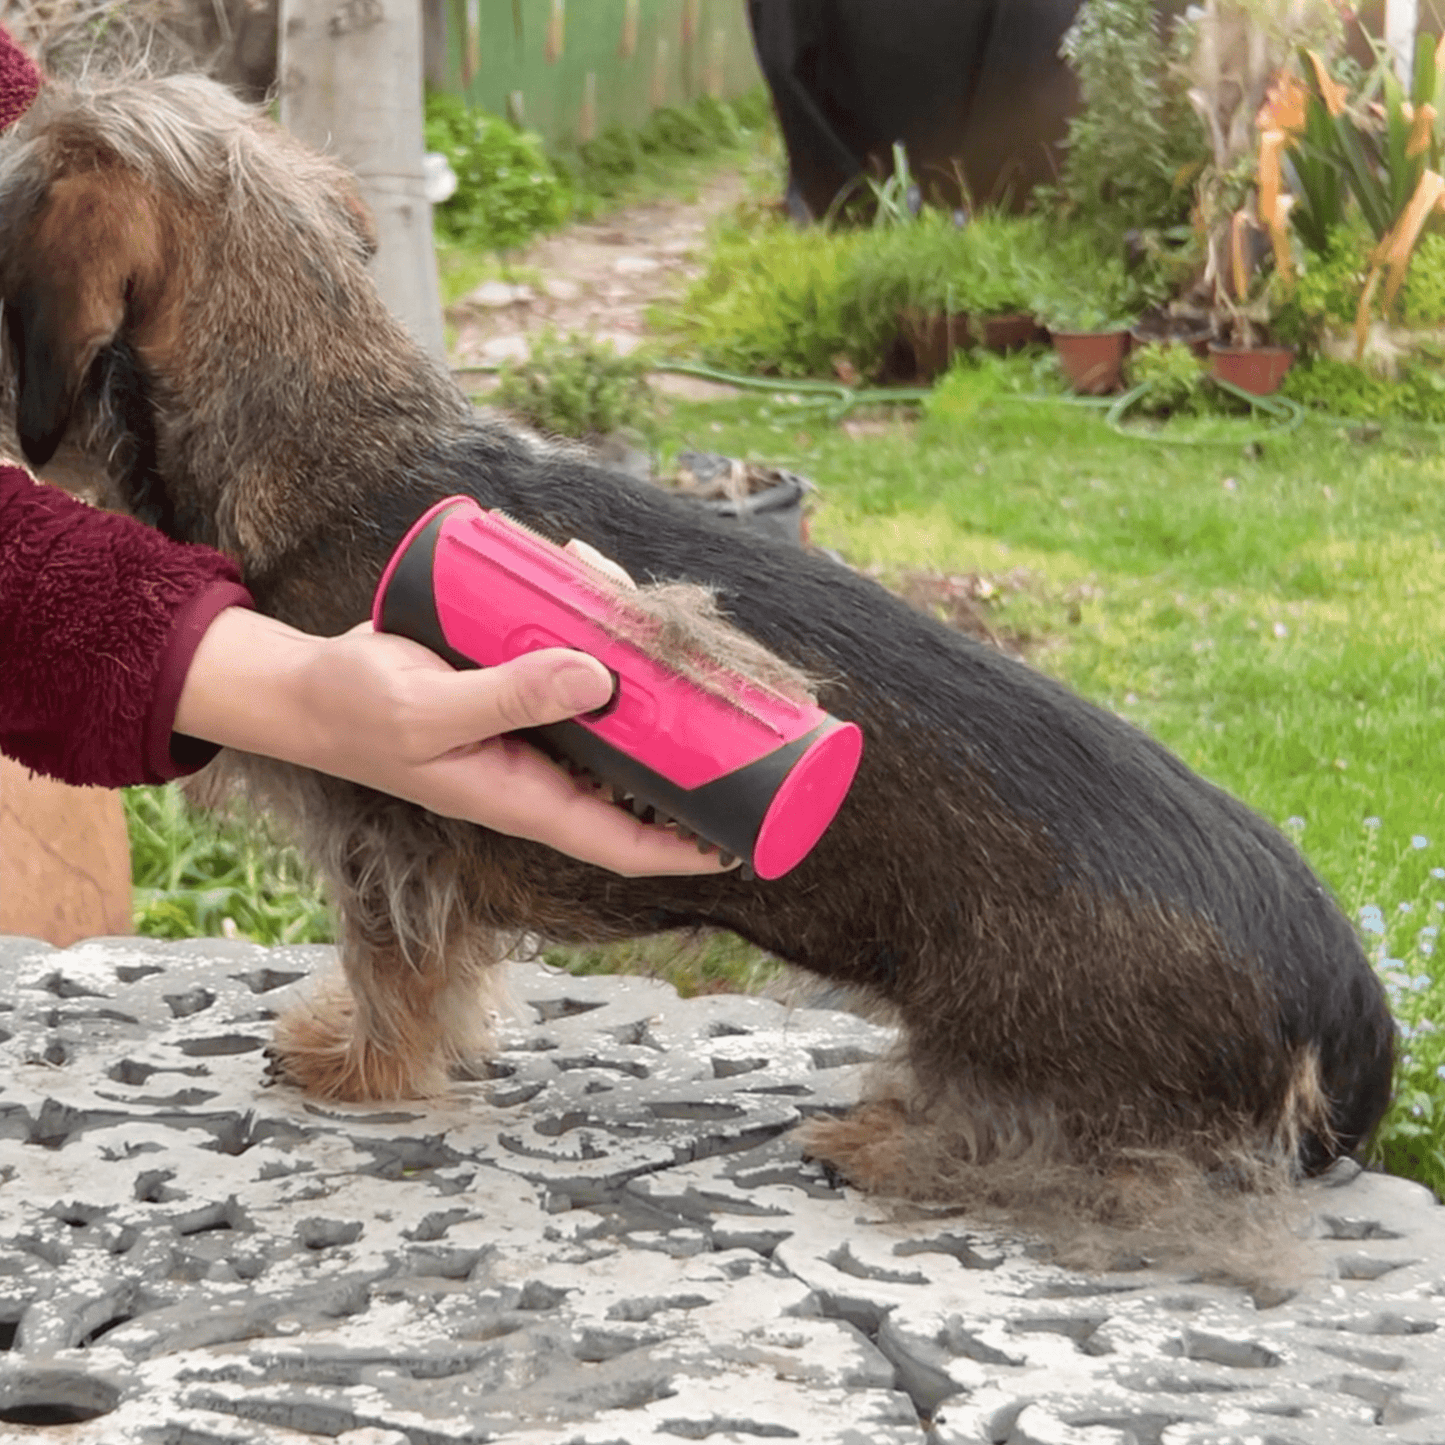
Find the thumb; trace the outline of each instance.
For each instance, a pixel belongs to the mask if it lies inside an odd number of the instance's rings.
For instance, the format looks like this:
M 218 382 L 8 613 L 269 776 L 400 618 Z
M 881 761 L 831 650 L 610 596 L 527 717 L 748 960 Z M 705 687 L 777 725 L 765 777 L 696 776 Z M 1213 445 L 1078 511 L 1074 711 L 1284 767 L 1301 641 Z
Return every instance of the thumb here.
M 602 707 L 612 696 L 615 681 L 606 667 L 587 653 L 562 649 L 547 649 L 530 653 L 490 670 L 490 677 L 496 688 L 494 704 L 504 732 L 551 723 Z

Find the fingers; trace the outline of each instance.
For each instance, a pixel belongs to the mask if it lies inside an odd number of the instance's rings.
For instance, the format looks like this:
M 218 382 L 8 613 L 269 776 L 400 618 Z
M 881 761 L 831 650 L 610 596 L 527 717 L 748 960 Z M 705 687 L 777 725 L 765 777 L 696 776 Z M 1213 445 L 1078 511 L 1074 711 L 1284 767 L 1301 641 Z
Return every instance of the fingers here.
M 495 703 L 501 715 L 509 719 L 507 731 L 551 723 L 602 707 L 611 698 L 615 680 L 605 666 L 587 653 L 559 649 L 548 649 L 527 654 L 488 672 L 496 688 Z
M 495 667 L 458 672 L 417 644 L 393 636 L 364 640 L 369 649 L 392 645 L 397 651 L 388 665 L 407 681 L 398 698 L 394 736 L 405 739 L 404 750 L 418 763 L 502 734 L 553 723 L 603 706 L 612 695 L 614 680 L 606 667 L 586 653 L 557 648 L 530 653 Z
M 500 738 L 440 760 L 432 766 L 427 794 L 413 800 L 501 832 L 537 841 L 575 858 L 626 876 L 703 874 L 723 871 L 716 854 L 704 855 L 667 828 L 641 823 L 516 739 Z

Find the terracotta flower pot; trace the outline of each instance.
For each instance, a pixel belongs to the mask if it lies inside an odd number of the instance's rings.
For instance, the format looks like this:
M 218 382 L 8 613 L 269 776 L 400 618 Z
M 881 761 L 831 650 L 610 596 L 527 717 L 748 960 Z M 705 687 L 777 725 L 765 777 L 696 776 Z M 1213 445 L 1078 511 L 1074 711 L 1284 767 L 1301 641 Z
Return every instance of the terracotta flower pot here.
M 1011 352 L 1042 338 L 1041 330 L 1032 316 L 1020 313 L 1013 313 L 986 317 L 982 321 L 983 342 L 987 349 L 1002 353 Z
M 1122 382 L 1122 365 L 1129 348 L 1130 335 L 1126 329 L 1108 332 L 1069 332 L 1053 331 L 1051 335 L 1065 372 L 1076 392 L 1086 395 L 1105 395 L 1117 390 Z
M 905 309 L 900 316 L 901 330 L 913 354 L 915 374 L 920 381 L 930 381 L 946 372 L 955 353 L 969 349 L 973 344 L 967 313 L 934 313 L 911 307 Z
M 1230 347 L 1212 343 L 1210 349 L 1212 371 L 1215 377 L 1256 395 L 1269 395 L 1277 390 L 1293 362 L 1294 352 L 1291 347 L 1269 346 L 1250 348 Z

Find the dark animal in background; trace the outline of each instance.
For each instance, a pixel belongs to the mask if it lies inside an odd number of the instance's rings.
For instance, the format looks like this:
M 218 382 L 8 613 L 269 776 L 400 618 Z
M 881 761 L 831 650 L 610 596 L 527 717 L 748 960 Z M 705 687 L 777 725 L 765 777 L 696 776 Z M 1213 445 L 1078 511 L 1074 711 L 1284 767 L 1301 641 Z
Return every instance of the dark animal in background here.
M 482 418 L 382 308 L 365 269 L 370 236 L 347 175 L 208 82 L 174 78 L 78 92 L 54 84 L 0 151 L 0 283 L 19 443 L 37 468 L 61 450 L 106 468 L 111 498 L 170 533 L 231 552 L 264 611 L 311 631 L 337 632 L 364 618 L 382 566 L 408 525 L 434 500 L 462 491 L 559 541 L 582 537 L 644 581 L 706 584 L 738 627 L 815 679 L 825 708 L 862 726 L 868 743 L 854 790 L 819 847 L 785 879 L 620 879 L 537 846 L 446 820 L 352 785 L 258 758 L 224 753 L 213 769 L 288 821 L 331 884 L 345 981 L 280 1021 L 275 1048 L 289 1077 L 318 1094 L 351 1098 L 407 1096 L 443 1089 L 449 1063 L 484 1043 L 485 983 L 518 931 L 562 941 L 617 939 L 695 925 L 729 928 L 785 959 L 886 1002 L 902 1027 L 903 1056 L 871 1104 L 815 1130 L 814 1147 L 864 1186 L 938 1195 L 959 1170 L 1034 1155 L 1090 1166 L 1164 1150 L 1208 1168 L 1246 1158 L 1314 1172 L 1358 1146 L 1384 1111 L 1391 1078 L 1392 1026 L 1379 985 L 1347 921 L 1290 845 L 1273 829 L 1142 734 L 1023 665 L 933 622 L 834 562 L 734 532 L 657 490 Z
M 1078 103 L 1078 84 L 1058 49 L 1078 10 L 1079 0 L 802 0 L 749 0 L 748 13 L 760 66 L 768 83 L 789 157 L 788 205 L 797 219 L 822 218 L 863 174 L 892 172 L 892 144 L 902 142 L 926 195 L 945 201 L 1022 205 L 1037 185 L 1057 180 L 1061 141 Z

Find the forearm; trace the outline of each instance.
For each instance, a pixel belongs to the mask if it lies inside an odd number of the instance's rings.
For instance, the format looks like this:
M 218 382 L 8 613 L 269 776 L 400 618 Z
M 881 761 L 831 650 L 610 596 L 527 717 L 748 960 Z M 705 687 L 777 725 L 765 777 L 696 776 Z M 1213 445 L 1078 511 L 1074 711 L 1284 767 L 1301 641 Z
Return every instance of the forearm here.
M 230 560 L 207 549 L 176 544 L 131 519 L 98 511 L 12 467 L 0 467 L 0 748 L 27 766 L 74 784 L 117 786 L 163 780 L 185 769 L 169 757 L 170 732 L 164 695 L 168 658 L 178 679 L 187 665 L 185 616 L 202 628 L 216 608 L 250 600 Z
M 329 640 L 299 631 L 279 621 L 245 608 L 232 607 L 218 613 L 194 650 L 173 714 L 173 731 L 178 735 L 311 766 L 327 752 L 329 714 L 320 716 L 308 704 L 309 680 L 321 665 Z
M 645 826 L 509 734 L 599 708 L 611 694 L 612 679 L 602 664 L 584 654 L 558 649 L 539 651 L 493 668 L 458 671 L 416 643 L 361 627 L 335 638 L 313 637 L 243 609 L 220 613 L 195 652 L 174 718 L 177 733 L 313 768 L 405 799 L 433 811 L 541 843 L 622 874 L 711 873 L 721 865 L 665 828 Z

